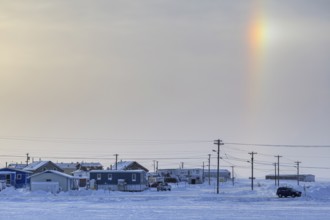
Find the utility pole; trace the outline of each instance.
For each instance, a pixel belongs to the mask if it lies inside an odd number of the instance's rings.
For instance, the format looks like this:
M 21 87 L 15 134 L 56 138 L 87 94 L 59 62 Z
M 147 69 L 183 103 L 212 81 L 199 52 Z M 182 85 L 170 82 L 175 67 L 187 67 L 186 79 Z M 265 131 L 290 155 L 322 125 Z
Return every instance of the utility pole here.
M 26 156 L 26 165 L 28 166 L 30 158 L 29 155 L 29 153 L 27 153 Z
M 209 185 L 211 185 L 211 154 L 209 154 Z
M 217 153 L 217 194 L 219 194 L 219 189 L 220 173 L 220 145 L 224 145 L 225 144 L 221 142 L 223 141 L 219 139 L 217 140 L 215 140 L 214 143 L 215 144 L 218 146 Z
M 280 169 L 280 165 L 279 161 L 280 157 L 283 157 L 279 155 L 278 155 L 274 157 L 277 157 L 278 160 L 277 165 L 277 184 L 279 187 L 280 181 L 279 182 L 280 179 L 280 171 L 279 167 Z
M 275 173 L 274 177 L 275 183 L 275 187 L 277 184 L 277 163 L 274 163 L 275 169 Z
M 254 155 L 258 153 L 254 152 L 252 152 L 248 154 L 252 155 L 251 156 L 251 190 L 253 191 L 254 181 L 255 177 L 254 179 L 253 165 L 254 159 Z
M 208 154 L 209 158 L 208 159 L 208 182 L 210 186 L 210 166 L 211 154 Z
M 115 158 L 116 156 L 115 163 L 115 170 L 117 170 L 118 157 L 119 155 L 118 154 L 114 154 Z
M 230 166 L 232 167 L 232 184 L 234 187 L 234 166 Z
M 181 162 L 181 169 L 184 169 L 184 162 Z
M 204 169 L 205 165 L 203 160 L 203 162 L 202 169 L 203 167 L 202 180 L 204 184 L 204 178 L 205 180 L 204 175 Z
M 158 161 L 156 161 L 156 172 L 158 172 Z
M 297 183 L 299 186 L 299 177 L 300 179 L 299 174 L 299 164 L 302 162 L 299 161 L 294 162 L 296 163 L 297 167 Z

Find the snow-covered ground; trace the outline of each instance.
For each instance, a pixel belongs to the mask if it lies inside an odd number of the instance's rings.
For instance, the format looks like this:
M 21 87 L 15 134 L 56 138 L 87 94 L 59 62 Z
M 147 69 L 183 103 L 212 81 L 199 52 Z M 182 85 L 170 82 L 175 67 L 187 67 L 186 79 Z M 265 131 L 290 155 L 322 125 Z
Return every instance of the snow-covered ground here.
M 300 219 L 329 219 L 330 209 L 330 182 L 302 183 L 299 188 L 294 181 L 281 182 L 281 185 L 291 185 L 303 192 L 303 196 L 299 198 L 278 198 L 275 194 L 276 188 L 273 181 L 255 181 L 254 192 L 250 188 L 250 182 L 246 180 L 238 180 L 233 187 L 230 182 L 220 184 L 220 194 L 216 195 L 214 182 L 210 186 L 206 181 L 203 185 L 173 184 L 172 191 L 157 192 L 154 188 L 143 192 L 112 192 L 101 190 L 97 191 L 89 190 L 72 191 L 55 195 L 44 192 L 32 192 L 25 190 L 15 190 L 9 187 L 0 192 L 0 220 L 9 219 L 13 220 L 18 219 L 80 219 L 172 219 L 265 219 L 269 220 L 276 219 Z

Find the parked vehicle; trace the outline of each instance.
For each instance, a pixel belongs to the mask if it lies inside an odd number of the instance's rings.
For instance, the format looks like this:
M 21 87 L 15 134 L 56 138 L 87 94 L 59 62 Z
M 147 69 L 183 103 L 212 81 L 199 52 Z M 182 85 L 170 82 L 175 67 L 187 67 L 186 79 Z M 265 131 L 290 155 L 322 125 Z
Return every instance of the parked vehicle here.
M 160 183 L 157 187 L 157 191 L 171 191 L 171 186 L 166 183 Z
M 300 197 L 302 193 L 301 192 L 290 187 L 280 187 L 278 188 L 276 193 L 278 197 L 283 198 L 281 197 L 286 197 L 290 196 L 294 198 L 295 197 Z
M 153 182 L 155 183 L 151 183 L 149 186 L 149 187 L 153 187 L 154 188 L 159 187 L 157 186 L 161 184 L 164 182 Z

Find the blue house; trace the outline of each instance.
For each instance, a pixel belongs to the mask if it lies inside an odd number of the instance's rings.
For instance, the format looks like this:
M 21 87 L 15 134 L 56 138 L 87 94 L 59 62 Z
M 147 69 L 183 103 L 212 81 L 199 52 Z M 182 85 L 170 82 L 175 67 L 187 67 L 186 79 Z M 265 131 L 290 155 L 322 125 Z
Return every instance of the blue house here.
M 146 175 L 146 171 L 142 170 L 125 170 L 127 171 L 119 170 L 94 170 L 90 172 L 90 187 L 98 189 L 105 189 L 117 191 L 142 191 L 146 189 L 148 184 Z
M 25 187 L 29 184 L 29 180 L 28 177 L 33 174 L 31 173 L 33 172 L 20 170 L 9 168 L 3 168 L 1 169 L 0 170 L 0 180 L 5 181 L 6 185 L 10 185 L 15 187 L 16 188 L 21 188 Z

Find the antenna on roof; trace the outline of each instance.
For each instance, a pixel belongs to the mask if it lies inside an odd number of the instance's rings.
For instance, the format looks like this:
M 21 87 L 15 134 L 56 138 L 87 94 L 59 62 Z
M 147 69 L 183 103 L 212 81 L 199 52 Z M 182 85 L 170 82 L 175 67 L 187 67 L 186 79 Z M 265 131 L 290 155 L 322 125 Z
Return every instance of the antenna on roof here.
M 29 155 L 29 153 L 27 153 L 26 156 L 26 165 L 28 166 L 30 158 Z

